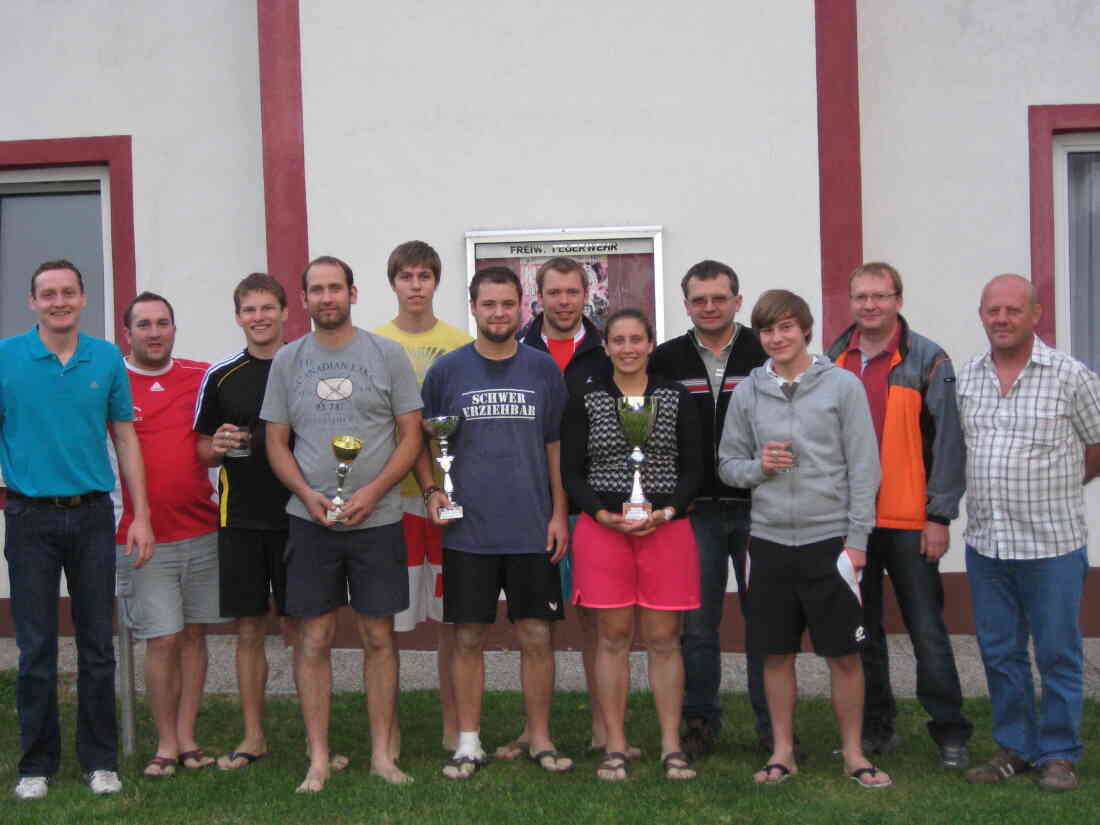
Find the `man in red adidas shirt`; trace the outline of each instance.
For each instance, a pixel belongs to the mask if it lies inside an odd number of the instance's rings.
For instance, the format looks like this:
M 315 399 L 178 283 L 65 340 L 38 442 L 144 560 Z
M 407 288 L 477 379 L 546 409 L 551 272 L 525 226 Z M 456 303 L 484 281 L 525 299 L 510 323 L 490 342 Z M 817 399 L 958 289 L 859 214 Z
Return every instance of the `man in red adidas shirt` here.
M 208 364 L 171 358 L 176 329 L 171 305 L 159 295 L 144 291 L 131 302 L 124 314 L 125 335 L 131 351 L 126 361 L 134 403 L 134 424 L 142 448 L 156 549 L 153 558 L 140 569 L 118 548 L 118 590 L 124 620 L 136 639 L 146 639 L 146 682 L 150 705 L 158 733 L 158 748 L 143 772 L 150 777 L 171 776 L 178 764 L 193 770 L 214 762 L 196 744 L 194 728 L 207 670 L 206 624 L 220 621 L 218 596 L 217 511 L 208 470 L 199 460 L 192 423 L 197 395 Z M 123 545 L 133 512 L 128 489 L 122 486 L 123 512 L 116 543 Z

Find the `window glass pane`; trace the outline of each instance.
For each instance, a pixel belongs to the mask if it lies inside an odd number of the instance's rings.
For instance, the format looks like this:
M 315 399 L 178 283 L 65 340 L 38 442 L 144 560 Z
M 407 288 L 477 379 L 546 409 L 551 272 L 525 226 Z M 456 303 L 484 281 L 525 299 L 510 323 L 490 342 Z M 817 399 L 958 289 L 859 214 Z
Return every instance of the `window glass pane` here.
M 1072 354 L 1095 370 L 1100 369 L 1100 152 L 1069 152 L 1068 157 L 1068 225 Z
M 70 260 L 82 271 L 88 300 L 82 315 L 81 330 L 92 335 L 104 338 L 104 310 L 102 220 L 99 192 L 29 194 L 7 194 L 0 191 L 0 338 L 24 332 L 36 321 L 27 304 L 31 273 L 44 260 L 63 258 Z

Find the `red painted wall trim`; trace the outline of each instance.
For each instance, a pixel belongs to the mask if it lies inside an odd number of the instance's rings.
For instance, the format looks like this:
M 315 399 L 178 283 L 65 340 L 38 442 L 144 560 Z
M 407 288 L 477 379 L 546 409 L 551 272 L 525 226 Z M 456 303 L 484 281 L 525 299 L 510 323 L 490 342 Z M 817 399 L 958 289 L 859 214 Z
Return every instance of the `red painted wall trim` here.
M 964 572 L 943 573 L 945 597 L 944 619 L 951 634 L 971 635 L 975 633 L 968 581 Z M 744 651 L 744 626 L 737 594 L 726 594 L 720 633 L 721 649 L 727 651 Z M 1083 635 L 1089 638 L 1100 637 L 1100 577 L 1090 576 L 1086 581 L 1081 607 L 1081 624 Z M 430 650 L 436 648 L 438 624 L 423 621 L 412 631 L 397 634 L 398 647 L 408 650 Z M 582 637 L 575 611 L 567 611 L 566 620 L 555 626 L 554 635 L 555 646 L 560 650 L 581 649 Z M 501 602 L 497 622 L 490 628 L 486 641 L 486 648 L 492 650 L 515 650 L 515 636 L 505 617 L 505 607 Z M 353 614 L 348 607 L 337 610 L 337 628 L 334 646 L 344 648 L 356 648 L 361 646 Z M 893 634 L 906 632 L 888 576 L 884 584 L 884 622 L 887 632 Z M 59 602 L 59 623 L 61 636 L 73 635 L 68 597 Z M 0 637 L 11 637 L 14 633 L 7 599 L 0 599 Z M 210 633 L 221 635 L 235 632 L 232 623 L 210 625 Z M 280 633 L 279 622 L 272 616 L 268 626 L 268 634 Z
M 823 317 L 820 326 L 820 348 L 825 349 L 848 324 L 847 276 L 862 260 L 862 226 L 858 51 L 856 0 L 815 0 L 816 60 L 817 79 L 821 271 Z
M 309 332 L 310 323 L 298 297 L 300 293 L 299 276 L 309 258 L 305 184 L 304 141 L 299 10 L 298 0 L 257 0 L 262 141 L 268 272 L 283 284 L 289 297 L 289 316 L 285 333 L 288 341 Z
M 114 306 L 114 341 L 122 345 L 122 311 L 136 293 L 136 259 L 134 234 L 132 144 L 131 136 L 119 136 L 29 140 L 0 142 L 0 169 L 13 169 L 93 165 L 107 165 L 110 190 L 110 208 Z
M 1045 310 L 1036 331 L 1051 347 L 1056 345 L 1054 217 L 1053 190 L 1053 139 L 1056 134 L 1068 132 L 1100 131 L 1100 105 L 1078 104 L 1074 105 L 1042 105 L 1028 107 L 1031 264 L 1031 277 L 1037 291 L 1039 300 Z

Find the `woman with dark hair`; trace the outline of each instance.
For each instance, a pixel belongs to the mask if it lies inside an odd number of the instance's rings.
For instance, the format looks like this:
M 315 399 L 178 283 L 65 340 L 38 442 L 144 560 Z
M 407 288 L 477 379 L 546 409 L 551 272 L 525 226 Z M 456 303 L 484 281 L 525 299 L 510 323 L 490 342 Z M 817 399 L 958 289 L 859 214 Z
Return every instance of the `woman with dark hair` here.
M 645 314 L 628 308 L 612 314 L 605 325 L 605 345 L 613 372 L 582 395 L 574 397 L 565 411 L 562 428 L 563 478 L 570 497 L 583 510 L 573 535 L 574 603 L 597 610 L 596 666 L 599 700 L 604 710 L 607 729 L 606 752 L 596 772 L 600 780 L 621 781 L 628 777 L 624 721 L 629 685 L 627 661 L 637 624 L 647 651 L 650 678 L 662 737 L 662 766 L 667 779 L 691 779 L 696 775 L 680 746 L 679 725 L 684 678 L 679 642 L 682 612 L 700 606 L 698 556 L 686 510 L 703 479 L 698 417 L 693 404 L 682 386 L 648 375 L 648 359 L 654 348 L 654 332 Z M 641 487 L 650 505 L 624 516 L 624 505 L 631 497 L 635 469 L 619 413 L 620 399 L 644 397 L 655 403 L 652 429 L 642 446 Z

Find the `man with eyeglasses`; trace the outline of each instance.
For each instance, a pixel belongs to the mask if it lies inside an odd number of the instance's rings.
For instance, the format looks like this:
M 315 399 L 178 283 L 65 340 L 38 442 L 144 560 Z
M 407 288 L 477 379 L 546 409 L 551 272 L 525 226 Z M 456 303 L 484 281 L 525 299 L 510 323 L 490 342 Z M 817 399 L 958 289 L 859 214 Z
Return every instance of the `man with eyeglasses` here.
M 745 592 L 744 563 L 749 531 L 750 491 L 727 486 L 716 475 L 716 458 L 731 394 L 738 383 L 767 358 L 754 333 L 734 320 L 742 304 L 737 273 L 725 263 L 705 259 L 690 268 L 681 281 L 685 308 L 694 326 L 683 335 L 661 344 L 652 356 L 651 372 L 682 383 L 694 399 L 703 427 L 704 483 L 689 512 L 700 557 L 701 608 L 685 612 L 681 644 L 685 667 L 683 716 L 687 727 L 681 746 L 695 758 L 712 750 L 721 730 L 720 680 L 722 675 L 719 633 L 731 558 L 740 594 Z M 770 754 L 772 750 L 772 734 L 763 681 L 763 657 L 748 656 L 748 688 L 761 747 Z
M 890 683 L 888 648 L 883 623 L 883 573 L 888 571 L 914 650 L 917 666 L 917 697 L 930 716 L 928 731 L 939 748 L 942 766 L 951 769 L 966 768 L 972 725 L 963 714 L 960 682 L 943 614 L 944 595 L 938 560 L 949 550 L 949 524 L 958 514 L 959 502 L 966 488 L 966 454 L 956 401 L 955 377 L 950 358 L 937 344 L 911 330 L 900 313 L 903 303 L 901 275 L 891 264 L 872 261 L 856 268 L 848 278 L 853 323 L 830 348 L 829 357 L 861 378 L 866 391 L 879 444 L 882 478 L 861 587 L 868 640 L 862 650 L 866 690 L 864 706 L 863 750 L 870 755 L 891 752 L 900 743 L 895 730 L 896 706 Z

